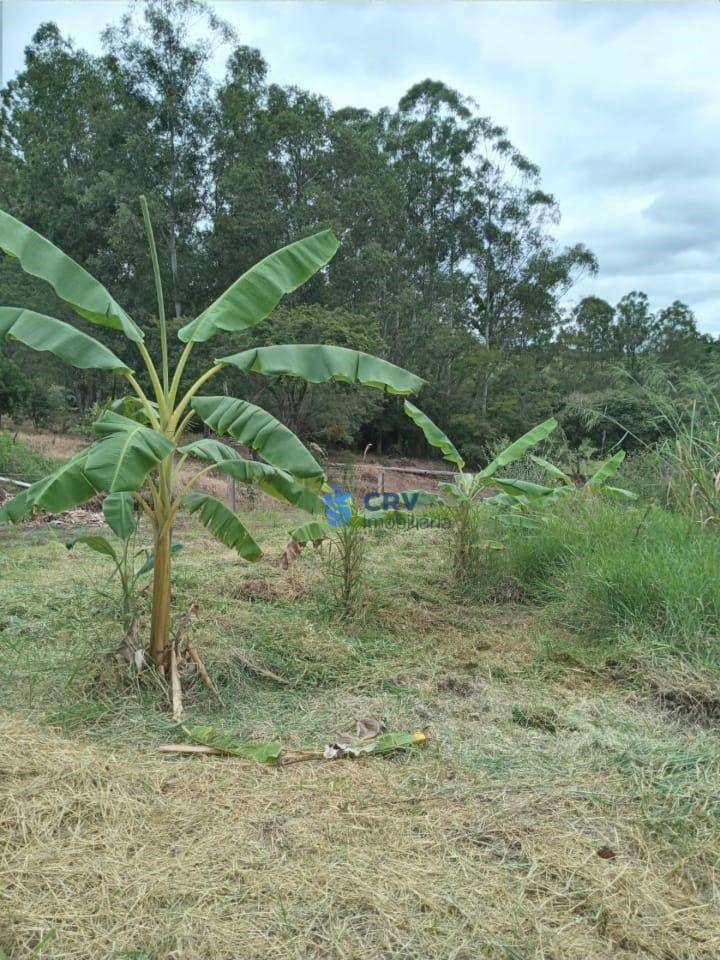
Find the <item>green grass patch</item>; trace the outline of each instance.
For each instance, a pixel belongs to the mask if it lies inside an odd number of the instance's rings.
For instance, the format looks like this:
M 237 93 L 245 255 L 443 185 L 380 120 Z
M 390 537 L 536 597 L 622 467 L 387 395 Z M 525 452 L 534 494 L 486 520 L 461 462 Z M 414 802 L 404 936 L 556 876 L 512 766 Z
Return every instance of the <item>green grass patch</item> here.
M 512 530 L 506 535 L 507 550 L 488 556 L 479 589 L 486 599 L 523 598 L 548 604 L 554 621 L 571 632 L 569 638 L 552 640 L 549 646 L 556 654 L 564 652 L 590 667 L 610 666 L 638 679 L 656 679 L 648 665 L 668 670 L 673 662 L 684 670 L 720 678 L 720 541 L 715 533 L 684 517 L 655 506 L 623 506 L 597 498 L 577 497 L 557 508 L 537 531 Z
M 46 457 L 16 438 L 7 430 L 0 430 L 0 474 L 14 479 L 22 479 L 29 482 L 42 478 L 57 466 L 57 462 Z

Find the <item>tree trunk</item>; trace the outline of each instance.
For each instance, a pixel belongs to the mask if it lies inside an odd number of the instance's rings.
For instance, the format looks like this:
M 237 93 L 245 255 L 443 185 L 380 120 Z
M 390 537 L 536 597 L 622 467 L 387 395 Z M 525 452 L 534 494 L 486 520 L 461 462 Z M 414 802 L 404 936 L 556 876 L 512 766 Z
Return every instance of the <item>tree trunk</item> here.
M 489 363 L 484 375 L 482 399 L 481 408 L 483 417 L 487 417 L 487 410 L 489 397 L 490 383 L 492 376 Z M 491 347 L 490 343 L 491 329 L 489 313 L 486 304 L 485 325 L 484 333 L 485 341 L 485 346 L 489 356 Z
M 152 660 L 157 666 L 167 667 L 169 663 L 171 608 L 171 538 L 172 532 L 170 523 L 161 522 L 155 533 L 154 547 L 155 555 L 153 579 L 152 615 L 151 624 L 150 655 Z
M 170 258 L 172 282 L 173 300 L 175 318 L 181 318 L 181 304 L 178 295 L 178 269 L 176 245 L 175 230 L 174 222 L 171 226 L 170 253 Z
M 485 371 L 483 385 L 481 404 L 481 409 L 483 417 L 487 417 L 488 400 L 489 402 L 490 383 L 492 378 L 492 374 L 489 369 Z

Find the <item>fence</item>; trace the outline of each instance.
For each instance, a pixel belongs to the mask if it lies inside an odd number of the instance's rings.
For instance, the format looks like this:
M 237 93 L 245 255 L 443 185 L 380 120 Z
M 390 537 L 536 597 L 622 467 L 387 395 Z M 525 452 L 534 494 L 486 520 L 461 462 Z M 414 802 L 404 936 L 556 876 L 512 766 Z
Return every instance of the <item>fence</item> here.
M 363 469 L 366 477 L 374 472 L 377 477 L 377 492 L 384 495 L 386 488 L 386 475 L 394 473 L 421 476 L 451 478 L 455 475 L 453 471 L 441 470 L 430 470 L 421 468 L 355 463 L 339 463 L 331 462 L 326 465 L 330 468 L 344 471 L 351 470 Z M 227 503 L 235 513 L 237 505 L 237 482 L 232 478 L 228 478 L 227 485 Z M 0 476 L 0 483 L 6 483 L 27 489 L 32 484 L 17 477 L 10 477 Z

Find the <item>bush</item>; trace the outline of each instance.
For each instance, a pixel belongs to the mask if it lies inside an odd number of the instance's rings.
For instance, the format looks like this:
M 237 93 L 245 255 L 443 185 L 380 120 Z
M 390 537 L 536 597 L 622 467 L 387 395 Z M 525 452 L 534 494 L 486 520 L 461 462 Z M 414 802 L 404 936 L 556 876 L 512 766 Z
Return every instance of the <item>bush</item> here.
M 551 603 L 559 620 L 584 637 L 584 647 L 602 647 L 610 658 L 621 649 L 634 655 L 670 655 L 720 671 L 720 542 L 716 534 L 687 518 L 653 505 L 627 506 L 597 498 L 578 497 L 558 507 L 537 531 L 511 530 L 507 538 L 507 551 L 487 556 L 483 588 L 487 596 L 500 596 L 512 591 L 525 597 Z

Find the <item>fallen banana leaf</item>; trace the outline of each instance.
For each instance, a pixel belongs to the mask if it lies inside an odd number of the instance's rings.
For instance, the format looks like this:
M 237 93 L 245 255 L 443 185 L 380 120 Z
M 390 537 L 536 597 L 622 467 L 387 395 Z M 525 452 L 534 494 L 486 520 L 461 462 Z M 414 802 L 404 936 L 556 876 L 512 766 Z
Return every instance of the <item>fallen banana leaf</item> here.
M 403 732 L 396 733 L 388 732 L 372 738 L 361 738 L 349 736 L 340 736 L 326 746 L 323 753 L 324 759 L 337 759 L 345 757 L 356 758 L 366 754 L 385 756 L 408 749 L 413 746 L 427 743 L 429 738 L 427 733 L 419 731 L 409 733 Z
M 255 760 L 261 763 L 276 763 L 280 758 L 282 748 L 279 742 L 247 743 L 229 735 L 221 733 L 211 726 L 195 726 L 182 728 L 189 737 L 197 743 L 215 750 L 223 754 Z
M 284 765 L 302 761 L 319 759 L 332 760 L 344 758 L 356 758 L 365 755 L 387 756 L 428 742 L 429 734 L 423 731 L 405 732 L 384 732 L 380 729 L 368 736 L 339 735 L 320 752 L 312 750 L 284 751 L 279 743 L 273 742 L 254 744 L 244 742 L 229 735 L 220 733 L 212 726 L 182 727 L 183 731 L 196 743 L 163 745 L 158 748 L 161 752 L 178 754 L 232 756 L 264 763 Z M 380 721 L 370 720 L 356 721 L 357 732 L 380 727 Z

